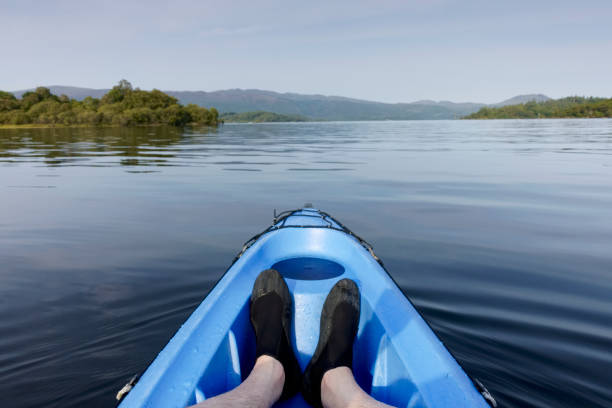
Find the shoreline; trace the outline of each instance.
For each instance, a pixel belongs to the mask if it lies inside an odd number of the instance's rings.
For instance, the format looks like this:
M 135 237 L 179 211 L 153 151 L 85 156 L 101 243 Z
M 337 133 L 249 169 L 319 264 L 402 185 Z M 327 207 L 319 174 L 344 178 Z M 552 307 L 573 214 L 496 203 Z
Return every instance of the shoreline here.
M 215 125 L 211 125 L 194 123 L 188 124 L 182 127 L 163 124 L 151 124 L 129 125 L 130 126 L 108 124 L 102 125 L 78 124 L 73 125 L 51 124 L 22 124 L 18 125 L 6 124 L 0 124 L 0 129 L 50 129 L 55 128 L 59 129 L 80 128 L 88 128 L 93 129 L 100 128 L 136 128 L 159 127 L 177 128 L 178 129 L 186 127 L 217 127 L 224 122 L 220 122 Z

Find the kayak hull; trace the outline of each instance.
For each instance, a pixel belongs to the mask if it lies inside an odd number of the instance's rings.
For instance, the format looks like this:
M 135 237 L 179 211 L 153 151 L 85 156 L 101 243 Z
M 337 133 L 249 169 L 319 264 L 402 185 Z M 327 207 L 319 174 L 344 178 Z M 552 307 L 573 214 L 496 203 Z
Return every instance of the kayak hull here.
M 249 320 L 249 299 L 254 281 L 261 271 L 270 268 L 278 270 L 285 279 L 293 298 L 293 314 L 291 340 L 302 370 L 306 367 L 318 343 L 320 313 L 326 296 L 336 281 L 345 278 L 353 279 L 361 290 L 361 314 L 358 334 L 354 346 L 353 372 L 359 385 L 376 399 L 395 406 L 410 407 L 489 407 L 466 374 L 383 268 L 368 245 L 326 214 L 313 209 L 303 209 L 290 213 L 246 246 L 241 254 L 205 299 L 156 358 L 121 404 L 122 408 L 145 407 L 185 407 L 227 391 L 239 385 L 248 375 L 254 363 L 255 351 L 254 333 Z M 278 405 L 296 407 L 308 406 L 299 395 Z

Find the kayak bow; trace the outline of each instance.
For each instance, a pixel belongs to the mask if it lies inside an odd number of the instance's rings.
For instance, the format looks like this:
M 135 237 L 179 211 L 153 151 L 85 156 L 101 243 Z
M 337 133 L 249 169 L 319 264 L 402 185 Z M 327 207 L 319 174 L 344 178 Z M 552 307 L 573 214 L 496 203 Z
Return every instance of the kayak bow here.
M 301 367 L 305 368 L 317 344 L 321 308 L 330 289 L 341 278 L 350 278 L 357 283 L 361 292 L 361 314 L 358 334 L 355 341 L 353 370 L 356 380 L 365 391 L 382 402 L 401 407 L 489 407 L 484 397 L 496 404 L 479 382 L 478 389 L 387 273 L 369 245 L 329 215 L 313 208 L 305 208 L 275 215 L 274 225 L 249 240 L 222 278 L 161 352 L 121 403 L 120 408 L 151 407 L 185 407 L 232 389 L 247 377 L 254 363 L 255 349 L 254 333 L 249 320 L 249 298 L 255 278 L 263 270 L 270 268 L 278 270 L 285 279 L 293 297 L 294 307 L 291 340 Z M 278 406 L 304 407 L 309 405 L 298 395 Z

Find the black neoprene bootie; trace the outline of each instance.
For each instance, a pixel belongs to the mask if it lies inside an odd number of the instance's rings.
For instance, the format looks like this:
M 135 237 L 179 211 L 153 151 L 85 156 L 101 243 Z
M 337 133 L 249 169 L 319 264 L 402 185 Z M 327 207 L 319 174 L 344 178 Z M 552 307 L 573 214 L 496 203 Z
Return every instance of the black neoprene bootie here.
M 279 361 L 284 368 L 285 380 L 281 400 L 291 397 L 298 391 L 301 378 L 301 371 L 290 343 L 291 306 L 292 302 L 288 288 L 280 273 L 271 268 L 260 273 L 254 284 L 250 302 L 250 320 L 255 332 L 256 340 L 256 358 L 262 355 L 268 355 Z
M 344 366 L 352 369 L 353 343 L 358 330 L 360 311 L 360 294 L 356 283 L 349 279 L 342 279 L 336 283 L 328 295 L 324 303 L 321 315 L 319 340 L 313 356 L 304 373 L 302 387 L 302 394 L 307 402 L 316 407 L 321 407 L 321 383 L 324 373 L 331 369 Z

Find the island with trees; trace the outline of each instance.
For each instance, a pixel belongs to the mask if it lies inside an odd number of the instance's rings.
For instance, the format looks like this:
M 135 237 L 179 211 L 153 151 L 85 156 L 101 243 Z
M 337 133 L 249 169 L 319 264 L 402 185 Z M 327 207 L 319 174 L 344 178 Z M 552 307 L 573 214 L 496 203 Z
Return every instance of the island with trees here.
M 525 119 L 548 118 L 612 118 L 612 98 L 578 97 L 567 97 L 559 99 L 540 102 L 531 101 L 523 104 L 511 105 L 499 107 L 484 107 L 476 112 L 464 117 L 464 119 Z
M 82 100 L 71 99 L 64 95 L 59 96 L 52 94 L 48 88 L 40 87 L 33 91 L 24 93 L 19 100 L 12 93 L 0 91 L 0 126 L 135 126 L 158 125 L 183 126 L 191 124 L 215 126 L 220 123 L 219 112 L 214 108 L 207 109 L 194 104 L 181 105 L 176 98 L 170 96 L 159 90 L 146 91 L 135 88 L 126 80 L 122 80 L 100 99 L 87 97 Z
M 296 115 L 282 114 L 264 111 L 254 111 L 252 112 L 243 112 L 239 113 L 231 112 L 221 114 L 221 118 L 224 122 L 247 123 L 278 122 L 305 122 L 311 119 L 301 115 Z

